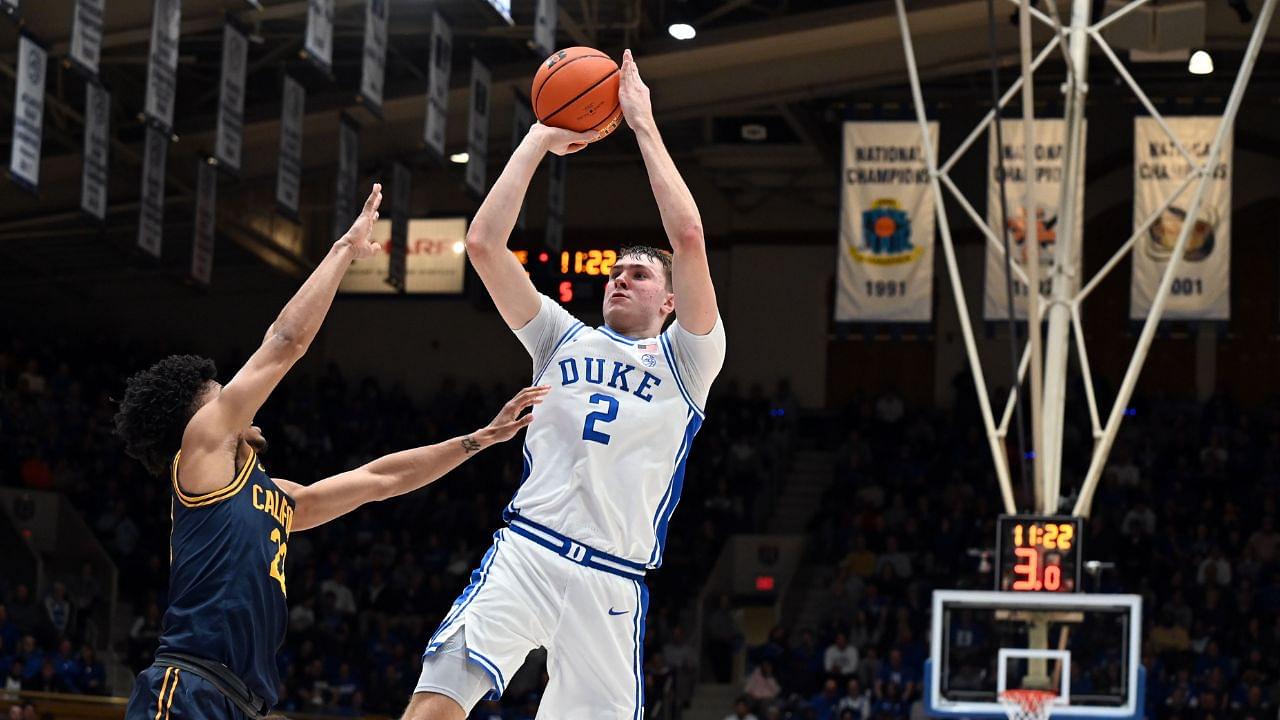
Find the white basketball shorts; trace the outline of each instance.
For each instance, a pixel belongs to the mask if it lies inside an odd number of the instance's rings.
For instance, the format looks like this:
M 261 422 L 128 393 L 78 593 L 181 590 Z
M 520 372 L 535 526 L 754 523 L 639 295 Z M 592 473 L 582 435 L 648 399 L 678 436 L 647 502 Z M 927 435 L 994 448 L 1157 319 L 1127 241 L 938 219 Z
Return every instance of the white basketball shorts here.
M 643 716 L 643 642 L 648 593 L 643 581 L 643 567 L 586 547 L 544 526 L 516 517 L 509 526 L 494 533 L 494 542 L 466 587 L 428 643 L 417 692 L 439 692 L 455 699 L 468 713 L 483 696 L 498 697 L 532 648 L 547 647 L 549 684 L 539 707 L 538 717 L 559 720 L 641 720 Z M 465 673 L 460 670 L 459 655 L 468 661 Z

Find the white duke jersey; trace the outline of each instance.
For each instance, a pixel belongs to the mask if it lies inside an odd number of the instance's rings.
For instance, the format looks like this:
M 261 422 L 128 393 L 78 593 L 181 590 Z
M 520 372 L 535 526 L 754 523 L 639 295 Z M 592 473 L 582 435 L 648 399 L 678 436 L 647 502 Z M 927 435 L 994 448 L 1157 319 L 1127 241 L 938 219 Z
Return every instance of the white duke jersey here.
M 538 315 L 515 333 L 532 357 L 534 383 L 552 386 L 525 433 L 523 481 L 503 516 L 509 522 L 517 515 L 586 545 L 648 569 L 660 566 L 669 521 L 679 500 L 690 446 L 704 418 L 703 409 L 712 383 L 722 367 L 725 355 L 725 336 L 721 319 L 705 337 L 688 332 L 675 322 L 657 338 L 628 338 L 605 326 L 591 329 L 544 295 Z

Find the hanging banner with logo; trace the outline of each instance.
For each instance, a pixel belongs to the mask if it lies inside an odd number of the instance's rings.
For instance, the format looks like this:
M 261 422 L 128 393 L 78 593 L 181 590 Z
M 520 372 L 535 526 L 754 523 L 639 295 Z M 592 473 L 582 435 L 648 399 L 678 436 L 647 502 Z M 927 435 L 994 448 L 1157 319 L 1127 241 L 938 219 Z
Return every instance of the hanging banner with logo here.
M 224 24 L 222 70 L 215 156 L 218 164 L 233 174 L 239 174 L 241 163 L 245 86 L 248 46 L 247 35 L 231 23 Z
M 215 241 L 216 215 L 217 168 L 202 158 L 198 160 L 195 221 L 190 273 L 191 277 L 202 285 L 207 287 L 211 281 Z
M 169 139 L 168 134 L 150 126 L 146 130 L 146 137 L 143 164 L 140 209 L 137 243 L 141 249 L 156 258 L 160 258 L 163 239 L 163 228 L 166 162 Z
M 543 56 L 550 56 L 556 49 L 555 40 L 558 18 L 558 0 L 537 0 L 533 38 L 534 51 Z
M 405 286 L 409 215 L 409 207 L 411 199 L 411 172 L 404 164 L 396 162 L 391 167 L 391 228 L 389 252 L 390 256 L 386 283 L 400 292 L 404 292 Z
M 12 17 L 18 16 L 20 8 L 20 0 L 0 0 L 0 12 L 4 13 Z
M 431 66 L 429 71 L 426 116 L 424 130 L 424 141 L 428 149 L 443 163 L 445 156 L 445 141 L 452 49 L 452 34 L 451 27 L 438 12 L 434 12 L 431 39 Z
M 547 159 L 548 177 L 548 200 L 547 223 L 544 242 L 548 250 L 554 253 L 559 253 L 563 246 L 564 213 L 565 201 L 565 188 L 567 169 L 566 157 L 553 155 Z
M 385 68 L 385 61 L 387 49 L 387 27 L 390 1 L 386 0 L 366 0 L 366 16 L 360 96 L 367 107 L 381 119 L 384 94 Z
M 47 52 L 35 39 L 23 33 L 19 38 L 16 88 L 13 129 L 9 170 L 12 178 L 16 183 L 33 192 L 37 191 L 41 158 L 43 111 L 47 64 Z
M 486 192 L 487 172 L 487 153 L 489 129 L 491 71 L 482 63 L 473 56 L 471 73 L 468 133 L 468 151 L 469 157 L 466 168 L 466 184 L 476 194 L 481 196 Z
M 1034 120 L 1036 234 L 1039 245 L 1039 275 L 1042 294 L 1047 296 L 1051 290 L 1057 234 L 1060 229 L 1059 207 L 1062 196 L 1065 155 L 1065 121 L 1058 119 Z M 1000 122 L 1003 139 L 1003 162 L 1006 175 L 1005 190 L 1009 216 L 1006 221 L 1013 264 L 1026 270 L 1031 253 L 1025 242 L 1029 234 L 1024 211 L 1025 181 L 1025 160 L 1024 123 L 1019 120 L 1005 120 Z M 984 317 L 987 321 L 1008 319 L 1006 275 L 1002 254 L 988 242 L 986 246 Z M 987 223 L 1000 241 L 1001 205 L 994 122 L 989 130 Z M 1079 251 L 1083 216 L 1083 173 L 1075 189 L 1075 204 L 1076 251 L 1072 260 L 1074 289 L 1079 287 L 1081 255 Z M 1015 272 L 1013 282 L 1015 318 L 1026 319 L 1028 289 Z M 1087 128 L 1082 128 L 1082 142 Z
M 356 217 L 356 189 L 358 182 L 358 156 L 359 126 L 345 115 L 340 117 L 338 140 L 338 166 L 335 184 L 333 237 L 335 240 L 344 234 Z
M 1162 319 L 1228 320 L 1230 316 L 1230 250 L 1233 129 L 1228 129 L 1216 166 L 1212 169 L 1202 202 L 1194 219 L 1186 217 L 1198 183 L 1191 182 L 1137 239 L 1133 249 L 1130 318 L 1136 320 L 1146 318 L 1180 232 L 1187 222 L 1194 222 L 1162 313 Z M 1154 118 L 1135 117 L 1134 137 L 1135 157 L 1134 225 L 1135 230 L 1177 190 L 1178 186 L 1208 160 L 1209 151 L 1222 119 L 1215 116 L 1163 118 L 1171 131 L 1196 163 L 1191 166 Z
M 110 93 L 101 86 L 91 82 L 86 85 L 86 96 L 81 208 L 87 213 L 100 220 L 104 220 L 107 204 L 107 187 L 109 147 Z
M 519 92 L 515 92 L 513 108 L 512 143 L 512 154 L 517 149 L 532 126 L 534 119 L 528 100 L 522 96 Z M 523 198 L 516 224 L 516 228 L 524 230 L 526 226 L 527 214 L 527 203 Z
M 104 6 L 105 0 L 76 0 L 69 56 L 73 66 L 90 78 L 96 80 L 99 72 L 99 62 L 102 38 Z
M 178 57 L 181 16 L 181 0 L 154 0 L 145 103 L 145 116 L 167 132 L 172 130 L 176 90 L 176 72 Z
M 931 319 L 935 206 L 918 122 L 847 122 L 843 124 L 843 181 L 835 317 L 836 322 L 926 322 Z M 929 122 L 930 143 L 936 153 L 938 143 L 938 122 Z
M 303 120 L 306 100 L 305 88 L 291 77 L 286 75 L 283 82 L 280 145 L 278 160 L 276 190 L 276 203 L 290 218 L 298 219 L 302 165 Z
M 334 7 L 334 0 L 308 0 L 308 11 L 303 56 L 328 76 L 332 72 L 332 54 Z

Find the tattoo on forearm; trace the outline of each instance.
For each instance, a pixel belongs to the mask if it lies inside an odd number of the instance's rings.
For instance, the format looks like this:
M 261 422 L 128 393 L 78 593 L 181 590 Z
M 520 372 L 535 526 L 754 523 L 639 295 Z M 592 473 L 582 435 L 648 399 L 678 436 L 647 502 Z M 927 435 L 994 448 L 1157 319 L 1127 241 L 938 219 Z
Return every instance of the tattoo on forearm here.
M 461 439 L 461 443 L 465 453 L 470 454 L 477 452 L 481 449 L 480 443 L 469 436 Z

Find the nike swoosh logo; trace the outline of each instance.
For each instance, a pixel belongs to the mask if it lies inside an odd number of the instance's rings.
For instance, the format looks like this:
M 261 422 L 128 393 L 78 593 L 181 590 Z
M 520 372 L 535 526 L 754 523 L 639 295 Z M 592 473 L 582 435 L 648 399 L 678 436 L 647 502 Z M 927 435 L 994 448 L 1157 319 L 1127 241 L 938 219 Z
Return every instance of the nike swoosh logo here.
M 611 607 L 607 613 L 614 616 L 627 614 L 627 610 L 616 611 Z

